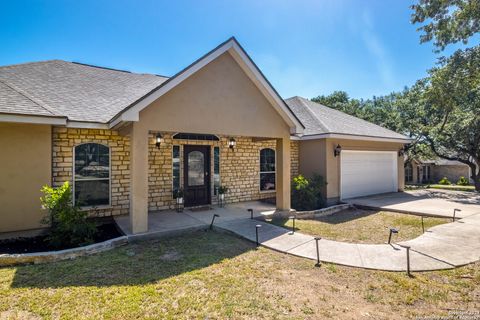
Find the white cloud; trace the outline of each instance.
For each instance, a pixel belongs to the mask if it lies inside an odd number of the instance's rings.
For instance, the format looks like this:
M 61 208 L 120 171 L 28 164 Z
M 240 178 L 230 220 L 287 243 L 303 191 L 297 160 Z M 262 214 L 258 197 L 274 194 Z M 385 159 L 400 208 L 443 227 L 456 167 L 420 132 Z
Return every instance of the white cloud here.
M 368 50 L 372 55 L 376 61 L 376 67 L 379 74 L 384 84 L 389 87 L 393 86 L 395 82 L 394 80 L 393 65 L 389 57 L 389 55 L 386 49 L 376 33 L 375 30 L 374 22 L 369 12 L 365 10 L 362 15 L 362 39 L 365 45 Z

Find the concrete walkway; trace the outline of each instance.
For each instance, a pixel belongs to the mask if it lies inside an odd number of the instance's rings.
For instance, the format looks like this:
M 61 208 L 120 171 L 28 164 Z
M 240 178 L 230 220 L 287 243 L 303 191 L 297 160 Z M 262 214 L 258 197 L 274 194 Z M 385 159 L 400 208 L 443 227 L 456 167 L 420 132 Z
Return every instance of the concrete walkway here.
M 480 214 L 475 214 L 455 222 L 437 226 L 427 230 L 425 234 L 415 239 L 396 244 L 359 244 L 342 242 L 323 239 L 319 241 L 319 253 L 321 261 L 356 267 L 393 271 L 406 271 L 406 250 L 399 245 L 407 245 L 411 247 L 410 261 L 412 271 L 422 271 L 448 269 L 474 262 L 480 259 Z M 255 226 L 260 224 L 259 239 L 261 245 L 271 249 L 301 257 L 316 260 L 316 247 L 314 237 L 295 232 L 293 235 L 289 230 L 256 219 L 251 220 L 246 208 L 253 208 L 257 219 L 273 213 L 274 209 L 269 205 L 258 202 L 233 204 L 225 208 L 195 212 L 187 210 L 181 213 L 169 212 L 154 213 L 149 215 L 150 230 L 147 234 L 130 235 L 131 238 L 149 238 L 197 228 L 205 228 L 210 224 L 213 214 L 219 214 L 214 227 L 233 233 L 251 241 L 255 241 Z M 115 218 L 119 226 L 128 233 L 128 217 Z
M 381 210 L 432 216 L 448 217 L 452 217 L 454 209 L 458 208 L 462 212 L 457 212 L 457 217 L 463 218 L 475 214 L 480 213 L 480 194 L 475 192 L 466 192 L 431 189 L 422 189 L 420 190 L 408 191 L 382 194 L 356 198 L 348 199 L 345 202 L 361 207 Z

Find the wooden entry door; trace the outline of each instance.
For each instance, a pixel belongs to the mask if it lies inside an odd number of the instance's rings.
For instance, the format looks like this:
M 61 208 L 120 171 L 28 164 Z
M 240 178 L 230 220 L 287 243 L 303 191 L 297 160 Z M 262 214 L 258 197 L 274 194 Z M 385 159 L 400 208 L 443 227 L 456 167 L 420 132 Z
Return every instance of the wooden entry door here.
M 210 204 L 210 146 L 192 145 L 184 145 L 184 181 L 185 203 L 186 207 L 205 205 Z

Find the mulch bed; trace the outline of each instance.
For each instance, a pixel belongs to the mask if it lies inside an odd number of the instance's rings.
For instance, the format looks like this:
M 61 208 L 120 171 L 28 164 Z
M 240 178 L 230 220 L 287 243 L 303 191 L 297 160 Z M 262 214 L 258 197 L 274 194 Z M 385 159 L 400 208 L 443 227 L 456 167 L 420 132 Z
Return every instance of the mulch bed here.
M 72 247 L 67 246 L 60 248 L 52 248 L 45 240 L 47 236 L 43 235 L 35 237 L 27 238 L 19 238 L 7 240 L 0 240 L 0 254 L 14 254 L 31 253 L 49 251 L 68 249 Z M 97 226 L 97 233 L 94 240 L 94 243 L 98 243 L 121 236 L 123 235 L 117 228 L 115 224 L 112 222 Z

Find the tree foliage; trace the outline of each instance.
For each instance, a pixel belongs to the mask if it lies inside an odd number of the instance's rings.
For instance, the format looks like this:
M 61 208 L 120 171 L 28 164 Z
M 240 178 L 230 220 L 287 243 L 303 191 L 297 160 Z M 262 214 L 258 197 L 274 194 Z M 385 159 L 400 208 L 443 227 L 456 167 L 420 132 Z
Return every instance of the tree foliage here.
M 414 23 L 424 24 L 417 30 L 423 32 L 420 37 L 421 44 L 433 40 L 438 52 L 444 50 L 447 45 L 459 42 L 466 44 L 471 37 L 480 31 L 480 1 L 476 0 L 419 0 L 418 4 L 412 5 L 413 13 L 411 17 L 411 22 Z
M 480 46 L 468 49 L 456 51 L 451 57 L 442 59 L 440 65 L 430 70 L 430 75 L 424 83 L 424 106 L 423 110 L 429 121 L 424 131 L 425 138 L 434 153 L 441 158 L 460 161 L 470 166 L 472 170 L 472 177 L 475 182 L 476 189 L 480 191 L 480 176 L 477 171 L 477 164 L 480 164 Z

